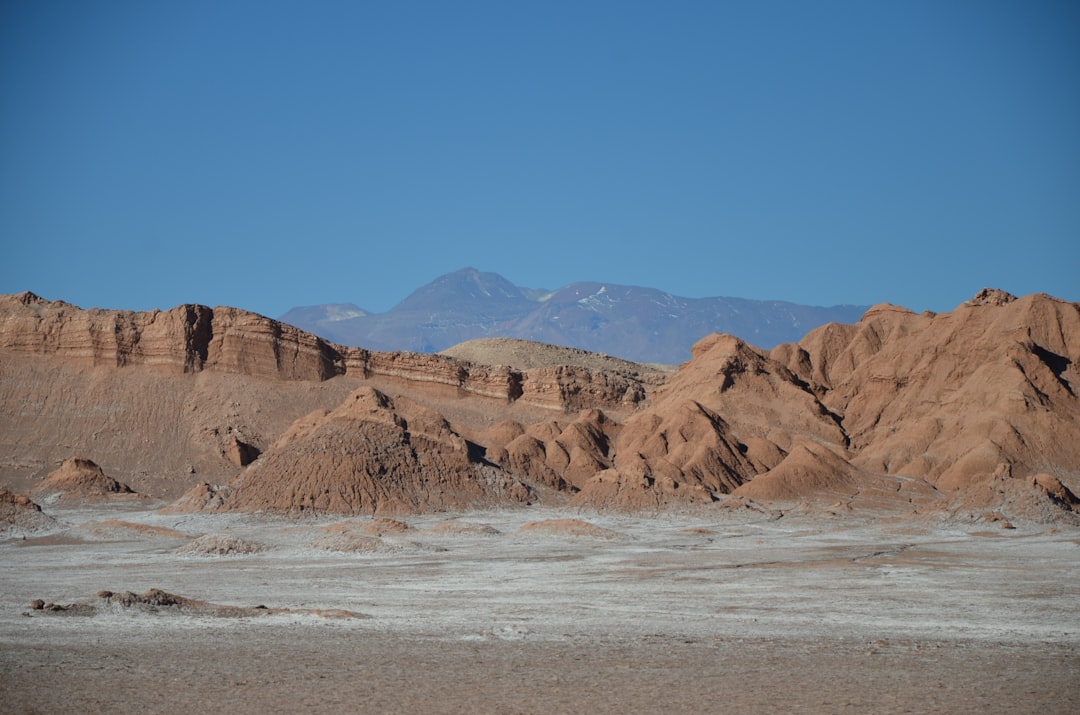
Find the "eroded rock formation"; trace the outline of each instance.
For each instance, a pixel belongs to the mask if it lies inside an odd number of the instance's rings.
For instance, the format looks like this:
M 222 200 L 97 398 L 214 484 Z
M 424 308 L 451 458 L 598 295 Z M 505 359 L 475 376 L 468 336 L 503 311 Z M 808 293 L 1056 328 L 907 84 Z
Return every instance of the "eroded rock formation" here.
M 393 378 L 419 385 L 440 385 L 480 396 L 527 403 L 546 408 L 575 411 L 587 407 L 633 406 L 646 398 L 646 389 L 634 375 L 574 365 L 542 367 L 521 371 L 505 366 L 481 365 L 443 355 L 403 352 L 384 353 L 336 345 L 293 327 L 259 315 L 234 308 L 185 305 L 166 311 L 135 312 L 78 308 L 67 303 L 47 301 L 30 292 L 0 297 L 0 349 L 20 354 L 61 355 L 73 366 L 152 366 L 168 372 L 190 373 L 208 371 L 271 379 L 322 381 L 338 376 Z
M 135 494 L 130 487 L 105 474 L 99 465 L 87 458 L 73 457 L 66 460 L 33 490 L 34 495 L 44 497 L 55 495 L 62 498 L 95 499 L 113 496 Z
M 833 504 L 916 510 L 990 510 L 994 503 L 1050 505 L 1031 514 L 1074 513 L 1080 476 L 1080 305 L 1037 294 L 1020 298 L 988 289 L 948 314 L 918 314 L 886 303 L 872 308 L 857 324 L 823 326 L 798 342 L 763 351 L 731 336 L 708 335 L 695 346 L 692 359 L 670 375 L 620 366 L 610 371 L 596 355 L 577 364 L 551 364 L 552 351 L 526 368 L 415 353 L 380 353 L 334 345 L 272 320 L 230 308 L 182 307 L 163 312 L 84 311 L 27 294 L 0 298 L 0 353 L 10 367 L 39 356 L 57 360 L 49 373 L 4 367 L 0 388 L 12 419 L 27 412 L 18 395 L 38 393 L 22 384 L 88 368 L 97 370 L 71 403 L 114 418 L 106 401 L 125 399 L 124 385 L 160 391 L 158 425 L 174 410 L 190 427 L 174 458 L 199 457 L 218 470 L 210 481 L 190 473 L 191 493 L 175 507 L 255 511 L 409 512 L 540 501 L 623 508 L 659 508 L 673 504 L 710 504 L 727 499 L 781 502 L 815 499 Z M 226 401 L 215 404 L 171 397 L 172 391 L 210 384 Z M 525 344 L 499 347 L 499 356 L 529 349 Z M 90 417 L 73 424 L 75 433 L 93 426 Z M 122 426 L 151 443 L 127 417 Z M 91 442 L 87 435 L 67 434 L 65 440 Z M 302 405 L 319 406 L 314 413 L 297 412 Z M 66 397 L 48 392 L 42 404 Z
M 298 513 L 303 511 L 360 514 L 420 512 L 450 508 L 465 509 L 529 501 L 530 488 L 482 462 L 475 447 L 454 431 L 441 415 L 403 398 L 393 399 L 373 388 L 361 387 L 335 410 L 315 412 L 296 422 L 263 456 L 240 474 L 213 508 L 224 510 Z M 198 487 L 196 497 L 205 493 L 206 487 Z

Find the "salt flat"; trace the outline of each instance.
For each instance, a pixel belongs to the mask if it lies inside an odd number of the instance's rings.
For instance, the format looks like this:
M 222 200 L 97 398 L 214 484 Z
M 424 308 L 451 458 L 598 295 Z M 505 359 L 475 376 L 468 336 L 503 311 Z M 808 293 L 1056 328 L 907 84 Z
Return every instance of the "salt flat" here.
M 764 712 L 787 708 L 823 712 L 1077 712 L 1080 704 L 1080 532 L 1030 523 L 1008 530 L 994 524 L 899 520 L 858 514 L 840 517 L 738 511 L 663 513 L 649 516 L 528 509 L 378 519 L 330 517 L 299 520 L 257 515 L 164 514 L 131 504 L 46 510 L 64 523 L 59 532 L 0 540 L 0 709 L 6 712 L 109 711 L 158 712 L 366 711 L 371 712 L 621 712 L 663 709 L 678 712 Z M 29 608 L 34 598 L 62 604 L 94 600 L 99 590 L 143 592 L 154 588 L 219 605 L 290 609 L 286 614 L 226 618 L 161 609 L 100 608 L 93 616 L 54 614 Z M 184 554 L 184 547 L 209 534 L 211 542 L 254 545 L 262 550 L 232 555 Z M 357 552 L 329 551 L 326 543 L 351 544 Z M 357 614 L 344 618 L 317 615 L 332 610 Z M 549 522 L 549 528 L 520 530 L 534 522 Z M 353 537 L 328 543 L 327 534 Z

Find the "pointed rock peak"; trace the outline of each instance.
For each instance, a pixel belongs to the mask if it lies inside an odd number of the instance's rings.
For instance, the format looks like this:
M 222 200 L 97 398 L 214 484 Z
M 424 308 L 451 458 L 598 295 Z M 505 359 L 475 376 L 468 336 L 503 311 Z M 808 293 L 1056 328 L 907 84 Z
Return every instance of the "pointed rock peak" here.
M 733 335 L 717 333 L 713 333 L 698 341 L 692 348 L 692 355 L 695 360 L 707 354 L 717 356 L 738 354 L 752 349 L 745 341 Z
M 29 291 L 24 292 L 16 295 L 16 299 L 22 304 L 27 305 L 47 302 L 41 296 Z
M 343 407 L 354 409 L 370 409 L 373 411 L 378 410 L 391 409 L 393 404 L 388 396 L 378 390 L 368 386 L 362 386 L 353 392 L 342 406 Z
M 1016 296 L 1002 290 L 994 288 L 983 288 L 970 300 L 966 302 L 966 305 L 975 306 L 1002 306 L 1017 300 Z
M 468 266 L 457 271 L 443 275 L 415 291 L 391 310 L 422 310 L 441 314 L 459 312 L 492 311 L 516 314 L 519 304 L 527 304 L 528 300 L 519 288 L 498 273 L 482 272 Z
M 914 315 L 915 312 L 905 307 L 886 302 L 874 305 L 863 314 L 862 320 L 877 316 L 889 314 Z
M 134 493 L 130 487 L 106 475 L 98 464 L 88 458 L 74 457 L 63 461 L 59 468 L 48 475 L 33 491 L 38 494 L 55 492 L 80 494 L 84 496 Z
M 609 421 L 603 411 L 597 408 L 586 408 L 579 411 L 576 422 L 586 422 L 599 425 Z

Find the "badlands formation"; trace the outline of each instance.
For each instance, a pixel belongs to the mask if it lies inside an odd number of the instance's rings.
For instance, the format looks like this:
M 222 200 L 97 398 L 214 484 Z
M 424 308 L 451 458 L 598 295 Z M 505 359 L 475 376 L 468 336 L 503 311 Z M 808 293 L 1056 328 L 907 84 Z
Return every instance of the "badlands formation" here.
M 694 347 L 692 360 L 668 370 L 578 351 L 511 340 L 476 340 L 442 354 L 382 353 L 332 344 L 287 325 L 236 309 L 189 305 L 162 312 L 84 310 L 27 293 L 0 298 L 0 435 L 3 485 L 18 493 L 63 487 L 79 474 L 96 483 L 109 478 L 128 491 L 175 501 L 171 509 L 280 513 L 403 514 L 529 504 L 645 510 L 747 503 L 844 510 L 864 508 L 907 514 L 947 513 L 999 519 L 1074 520 L 1080 479 L 1080 306 L 1044 295 L 1019 298 L 988 289 L 948 314 L 919 314 L 887 304 L 874 307 L 857 323 L 824 325 L 798 342 L 763 351 L 729 335 L 708 335 Z
M 853 325 L 830 324 L 766 352 L 729 335 L 706 335 L 680 367 L 646 365 L 554 346 L 502 339 L 467 342 L 441 354 L 387 353 L 337 345 L 241 309 L 193 306 L 143 313 L 81 309 L 26 293 L 0 299 L 0 712 L 430 712 L 434 713 L 675 712 L 1077 713 L 1080 709 L 1080 503 L 1080 304 L 986 290 L 948 314 L 931 315 L 880 304 Z

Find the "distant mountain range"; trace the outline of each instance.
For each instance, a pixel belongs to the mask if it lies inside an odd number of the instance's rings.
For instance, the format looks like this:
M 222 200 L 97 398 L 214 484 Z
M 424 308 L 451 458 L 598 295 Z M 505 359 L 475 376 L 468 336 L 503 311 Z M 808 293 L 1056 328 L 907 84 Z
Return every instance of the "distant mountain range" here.
M 470 339 L 494 337 L 518 338 L 589 350 L 641 362 L 676 364 L 689 359 L 693 343 L 713 332 L 728 333 L 766 349 L 782 343 L 798 341 L 809 331 L 828 322 L 853 323 L 870 307 L 850 305 L 815 307 L 783 302 L 722 297 L 684 298 L 651 288 L 582 281 L 554 291 L 521 288 L 495 273 L 466 268 L 436 278 L 384 313 L 371 313 L 351 304 L 333 304 L 293 308 L 278 319 L 332 341 L 375 350 L 437 352 Z

